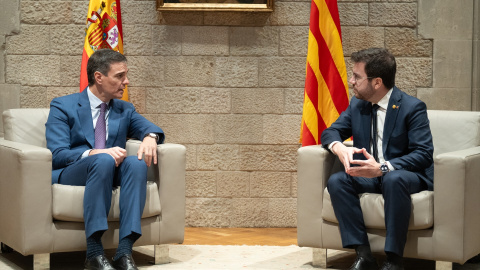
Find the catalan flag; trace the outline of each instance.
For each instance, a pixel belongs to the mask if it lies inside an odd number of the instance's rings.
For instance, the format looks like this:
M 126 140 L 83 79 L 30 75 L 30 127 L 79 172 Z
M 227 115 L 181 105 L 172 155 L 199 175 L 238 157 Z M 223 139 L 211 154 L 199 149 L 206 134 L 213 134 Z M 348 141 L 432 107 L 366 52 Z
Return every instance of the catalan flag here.
M 304 95 L 303 113 L 302 117 L 300 141 L 303 146 L 320 144 L 320 138 L 322 131 L 331 125 L 348 106 L 349 100 L 346 69 L 342 47 L 341 32 L 337 1 L 335 0 L 312 0 L 311 5 L 310 23 L 308 43 L 308 48 L 306 68 L 306 77 Z
M 80 92 L 84 90 L 88 85 L 87 71 L 86 70 L 88 60 L 93 53 L 98 49 L 108 48 L 119 52 L 123 54 L 123 37 L 121 15 L 120 0 L 90 0 L 86 23 L 85 34 L 85 39 L 83 51 L 80 78 Z M 122 99 L 128 101 L 128 90 L 126 87 Z

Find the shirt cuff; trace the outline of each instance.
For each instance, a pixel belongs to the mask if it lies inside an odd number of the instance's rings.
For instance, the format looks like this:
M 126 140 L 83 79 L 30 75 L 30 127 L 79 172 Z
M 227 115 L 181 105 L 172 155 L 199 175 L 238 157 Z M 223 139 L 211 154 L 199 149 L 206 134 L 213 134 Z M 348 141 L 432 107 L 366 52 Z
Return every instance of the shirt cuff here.
M 387 162 L 386 160 L 386 163 L 389 169 L 389 171 L 394 171 L 395 169 L 388 160 Z
M 91 149 L 87 150 L 82 154 L 81 159 L 82 159 L 89 156 L 89 153 L 94 149 Z
M 330 150 L 330 152 L 336 155 L 332 150 L 333 146 L 337 143 L 340 143 L 340 141 L 335 141 L 331 143 L 328 145 L 328 150 Z

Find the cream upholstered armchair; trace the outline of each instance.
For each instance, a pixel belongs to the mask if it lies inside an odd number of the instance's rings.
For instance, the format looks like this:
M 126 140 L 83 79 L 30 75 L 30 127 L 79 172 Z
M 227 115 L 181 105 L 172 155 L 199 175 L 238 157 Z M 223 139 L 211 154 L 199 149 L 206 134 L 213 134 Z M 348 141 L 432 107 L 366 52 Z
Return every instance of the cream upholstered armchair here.
M 52 154 L 46 147 L 45 128 L 49 109 L 14 109 L 3 112 L 4 130 L 4 138 L 0 138 L 0 240 L 5 251 L 9 246 L 23 255 L 34 255 L 34 268 L 49 268 L 49 253 L 86 250 L 86 244 L 83 219 L 83 199 L 84 187 L 68 186 L 51 183 Z M 158 165 L 149 166 L 146 203 L 141 222 L 143 236 L 134 245 L 155 245 L 155 263 L 168 263 L 168 243 L 182 243 L 184 238 L 185 210 L 185 182 L 186 150 L 184 146 L 175 144 L 162 144 L 157 147 Z M 109 230 L 105 232 L 102 240 L 105 248 L 114 248 L 118 245 L 119 221 L 119 194 L 121 188 L 113 189 L 112 205 L 109 215 Z M 141 142 L 131 139 L 127 144 L 127 154 L 135 155 Z
M 452 269 L 452 261 L 463 264 L 470 258 L 480 253 L 480 112 L 439 111 L 429 110 L 428 114 L 432 131 L 434 147 L 434 191 L 424 191 L 412 195 L 412 212 L 404 257 L 435 260 L 437 269 Z M 327 268 L 327 249 L 342 250 L 341 238 L 337 220 L 333 211 L 326 183 L 331 174 L 344 168 L 335 156 L 319 146 L 309 146 L 298 149 L 298 214 L 297 218 L 298 232 L 298 246 L 313 247 L 313 264 Z M 382 253 L 385 240 L 385 230 L 383 206 L 383 197 L 379 194 L 366 194 L 359 195 L 372 251 Z

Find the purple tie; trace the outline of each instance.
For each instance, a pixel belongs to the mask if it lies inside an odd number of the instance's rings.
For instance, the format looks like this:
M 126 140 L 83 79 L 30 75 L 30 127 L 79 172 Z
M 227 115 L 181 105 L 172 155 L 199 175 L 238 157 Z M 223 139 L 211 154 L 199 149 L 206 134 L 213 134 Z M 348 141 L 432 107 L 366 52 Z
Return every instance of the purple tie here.
M 97 120 L 96 126 L 95 129 L 95 149 L 103 149 L 105 148 L 106 138 L 106 125 L 105 114 L 107 106 L 107 104 L 105 103 L 101 103 L 100 114 Z

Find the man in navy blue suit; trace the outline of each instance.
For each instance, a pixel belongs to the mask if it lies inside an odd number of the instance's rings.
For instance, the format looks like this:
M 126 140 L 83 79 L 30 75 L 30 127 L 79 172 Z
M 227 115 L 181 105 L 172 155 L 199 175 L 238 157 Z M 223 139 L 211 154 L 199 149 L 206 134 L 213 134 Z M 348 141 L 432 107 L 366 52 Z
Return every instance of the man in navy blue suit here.
M 58 98 L 52 100 L 46 127 L 47 147 L 52 151 L 52 182 L 66 185 L 85 186 L 83 207 L 87 245 L 87 258 L 85 264 L 86 269 L 137 269 L 132 257 L 132 248 L 134 243 L 141 235 L 140 221 L 145 204 L 146 197 L 147 167 L 157 163 L 157 144 L 164 142 L 164 133 L 161 129 L 136 112 L 132 104 L 118 99 L 122 97 L 125 88 L 128 84 L 126 58 L 120 53 L 103 48 L 91 55 L 87 65 L 88 87 L 82 92 Z M 117 186 L 121 186 L 120 199 L 120 221 L 119 244 L 112 265 L 104 254 L 101 237 L 108 228 L 107 219 L 111 204 L 112 188 Z M 136 156 L 127 156 L 125 149 L 127 138 L 135 138 L 142 141 Z
M 358 257 L 350 269 L 360 270 L 365 269 L 379 269 L 378 265 L 371 252 L 358 195 L 365 192 L 382 194 L 385 201 L 384 209 L 385 213 L 386 239 L 384 250 L 388 258 L 381 269 L 403 269 L 403 253 L 406 241 L 411 210 L 411 194 L 428 189 L 433 191 L 433 143 L 425 104 L 395 87 L 396 62 L 394 57 L 388 50 L 381 48 L 372 48 L 353 53 L 351 57 L 354 64 L 352 76 L 349 81 L 353 88 L 354 95 L 349 106 L 331 126 L 323 132 L 321 137 L 322 145 L 338 156 L 346 170 L 332 175 L 327 184 L 335 214 L 338 218 L 343 247 L 355 249 Z M 353 135 L 354 147 L 346 147 L 342 142 Z

